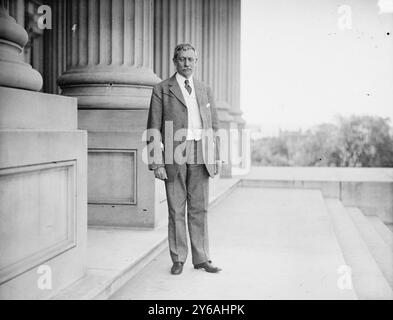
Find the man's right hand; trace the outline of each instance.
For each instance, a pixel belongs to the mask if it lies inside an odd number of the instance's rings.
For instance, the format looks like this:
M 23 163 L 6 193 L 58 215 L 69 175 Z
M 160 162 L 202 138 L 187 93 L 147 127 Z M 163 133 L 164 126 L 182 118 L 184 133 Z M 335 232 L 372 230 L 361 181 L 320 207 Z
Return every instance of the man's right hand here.
M 159 167 L 154 170 L 155 177 L 161 180 L 165 180 L 167 179 L 167 175 L 166 172 L 165 167 Z

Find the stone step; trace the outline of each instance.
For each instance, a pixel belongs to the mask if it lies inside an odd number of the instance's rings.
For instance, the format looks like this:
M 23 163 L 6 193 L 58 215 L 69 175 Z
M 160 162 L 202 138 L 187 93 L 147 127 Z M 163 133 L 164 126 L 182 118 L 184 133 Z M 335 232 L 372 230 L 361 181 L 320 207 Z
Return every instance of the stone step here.
M 393 253 L 389 246 L 388 246 L 361 211 L 361 210 L 355 207 L 348 207 L 346 208 L 354 223 L 358 229 L 360 234 L 367 246 L 370 252 L 374 258 L 383 274 L 388 282 L 391 288 L 393 288 Z
M 88 229 L 87 268 L 87 273 L 83 278 L 63 290 L 53 298 L 56 300 L 78 300 L 107 299 L 128 281 L 142 270 L 162 252 L 168 247 L 167 234 L 167 225 L 161 224 L 159 228 L 152 230 L 125 229 L 117 228 L 96 228 L 92 227 Z M 240 180 L 237 177 L 232 179 L 218 179 L 211 184 L 209 195 L 209 206 L 214 206 L 227 196 L 238 186 Z M 160 201 L 160 211 L 166 210 L 166 201 Z
M 88 237 L 93 239 L 89 246 L 94 247 L 94 253 L 88 252 L 88 268 L 87 273 L 84 277 L 55 296 L 53 300 L 97 300 L 106 299 L 134 276 L 167 247 L 167 239 L 165 230 L 149 231 L 139 231 L 148 233 L 145 235 L 138 235 L 133 233 L 138 231 L 130 230 L 90 229 L 88 233 Z M 138 254 L 133 253 L 137 241 L 140 242 Z M 156 239 L 149 244 L 146 244 L 149 236 Z M 105 245 L 97 245 L 99 242 L 105 242 Z M 146 241 L 144 245 L 142 241 Z
M 366 217 L 378 233 L 380 236 L 390 248 L 393 252 L 393 233 L 383 222 L 378 216 L 366 216 Z
M 359 299 L 393 299 L 393 294 L 392 290 L 379 267 L 377 263 L 374 259 L 353 221 L 350 215 L 342 203 L 336 199 L 325 199 L 335 230 L 337 238 L 343 253 L 347 265 L 351 268 L 352 276 L 352 282 Z

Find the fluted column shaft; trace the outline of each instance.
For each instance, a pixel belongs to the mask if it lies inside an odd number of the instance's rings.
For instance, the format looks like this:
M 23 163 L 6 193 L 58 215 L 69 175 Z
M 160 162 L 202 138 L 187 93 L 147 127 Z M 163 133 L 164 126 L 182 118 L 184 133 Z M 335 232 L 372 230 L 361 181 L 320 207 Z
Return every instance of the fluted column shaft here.
M 25 23 L 25 1 L 23 0 L 8 0 L 8 7 L 9 15 L 13 17 L 19 25 L 20 25 L 24 27 Z
M 233 79 L 241 73 L 235 71 L 239 66 L 240 38 L 240 13 L 239 0 L 155 0 L 155 31 L 154 38 L 155 42 L 154 55 L 154 70 L 162 79 L 169 78 L 175 71 L 172 61 L 174 47 L 179 43 L 188 42 L 194 45 L 197 51 L 199 61 L 195 71 L 198 78 L 209 84 L 212 88 L 218 101 L 224 101 L 230 105 L 236 100 L 232 97 L 240 93 L 234 91 L 239 90 L 239 78 Z M 234 30 L 239 31 L 235 38 Z M 232 22 L 234 16 L 236 20 Z
M 44 92 L 55 94 L 60 94 L 60 89 L 57 83 L 57 80 L 66 70 L 67 49 L 66 34 L 67 27 L 66 22 L 66 4 L 68 0 L 47 0 L 47 4 L 52 8 L 52 29 L 47 32 L 44 32 L 44 40 L 45 44 L 44 49 L 44 61 L 46 62 L 44 66 Z
M 151 0 L 71 0 L 67 9 L 68 39 L 71 44 L 68 48 L 67 68 L 74 69 L 89 67 L 103 68 L 107 66 L 114 67 L 123 67 L 152 68 L 152 23 Z
M 230 27 L 231 33 L 231 37 L 232 57 L 230 65 L 231 66 L 230 87 L 232 88 L 231 95 L 229 99 L 231 105 L 233 109 L 240 111 L 240 57 L 241 45 L 240 41 L 241 29 L 241 4 L 240 0 L 230 0 L 232 4 L 230 10 L 231 23 Z
M 160 78 L 165 79 L 169 77 L 175 72 L 175 68 L 172 62 L 174 48 L 180 43 L 192 43 L 197 50 L 198 58 L 203 65 L 203 59 L 201 55 L 202 50 L 203 6 L 204 0 L 183 0 L 179 1 L 173 0 L 155 0 L 154 39 L 155 46 L 154 49 L 154 70 Z M 199 62 L 194 73 L 197 78 L 202 79 L 202 68 Z
M 71 0 L 66 2 L 66 35 L 67 51 L 66 72 L 58 79 L 64 95 L 79 96 L 78 107 L 91 108 L 146 108 L 148 104 L 145 96 L 142 101 L 138 100 L 138 90 L 134 90 L 136 86 L 151 86 L 160 80 L 152 71 L 153 63 L 153 0 Z

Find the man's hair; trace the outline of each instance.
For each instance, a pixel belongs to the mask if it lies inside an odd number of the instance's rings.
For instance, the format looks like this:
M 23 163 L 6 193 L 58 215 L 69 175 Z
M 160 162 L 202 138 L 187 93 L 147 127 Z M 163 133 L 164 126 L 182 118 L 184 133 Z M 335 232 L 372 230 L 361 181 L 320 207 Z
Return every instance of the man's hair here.
M 182 51 L 192 50 L 197 54 L 196 50 L 191 44 L 187 43 L 182 43 L 180 44 L 179 44 L 175 47 L 173 59 L 177 59 L 178 55 L 179 52 Z

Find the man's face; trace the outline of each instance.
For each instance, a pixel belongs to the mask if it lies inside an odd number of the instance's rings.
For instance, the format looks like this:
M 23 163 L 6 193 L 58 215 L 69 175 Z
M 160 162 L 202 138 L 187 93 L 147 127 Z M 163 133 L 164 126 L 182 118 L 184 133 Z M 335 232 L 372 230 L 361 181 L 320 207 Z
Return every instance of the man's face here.
M 179 51 L 176 59 L 174 59 L 174 63 L 179 74 L 186 78 L 189 78 L 193 73 L 196 63 L 197 59 L 194 50 L 190 49 L 185 51 L 181 50 Z

